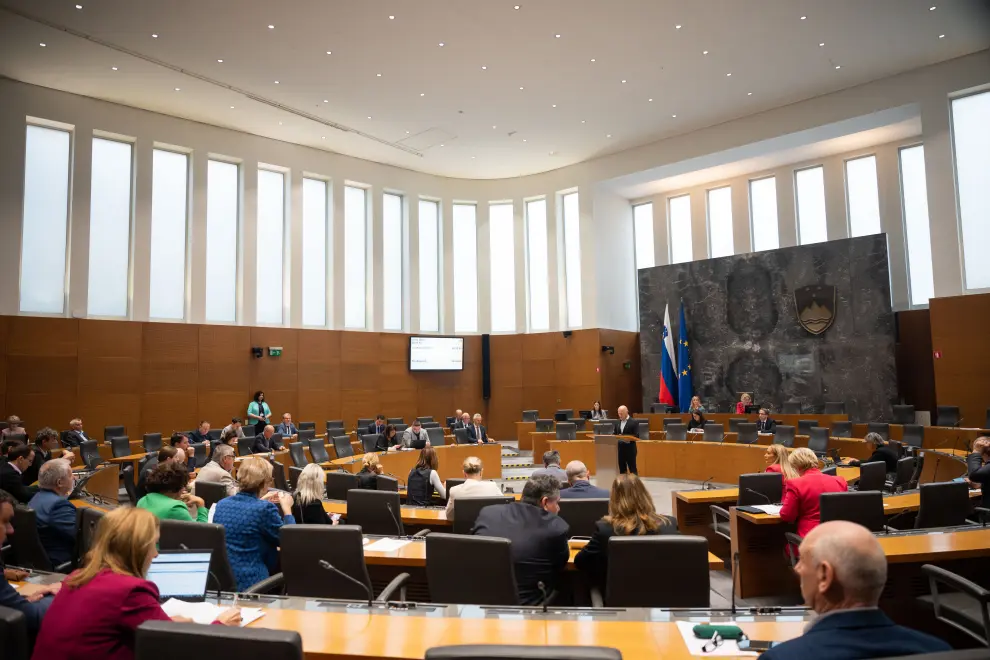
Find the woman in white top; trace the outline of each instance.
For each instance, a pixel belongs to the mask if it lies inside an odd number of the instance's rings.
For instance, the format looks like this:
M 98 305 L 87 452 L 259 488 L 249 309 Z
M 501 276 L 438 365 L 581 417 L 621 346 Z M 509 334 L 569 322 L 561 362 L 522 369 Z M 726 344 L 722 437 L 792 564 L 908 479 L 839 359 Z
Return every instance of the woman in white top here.
M 592 408 L 591 413 L 591 420 L 602 420 L 606 419 L 605 411 L 603 411 L 601 405 L 599 401 L 595 401 Z

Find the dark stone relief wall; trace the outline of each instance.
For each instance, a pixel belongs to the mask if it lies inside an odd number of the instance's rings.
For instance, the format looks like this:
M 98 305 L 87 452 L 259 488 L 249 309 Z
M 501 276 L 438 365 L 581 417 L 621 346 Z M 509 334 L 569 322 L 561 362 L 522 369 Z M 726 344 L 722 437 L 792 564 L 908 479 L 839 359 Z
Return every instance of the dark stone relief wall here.
M 675 342 L 681 336 L 677 327 L 680 301 L 684 300 L 690 341 L 694 391 L 704 399 L 714 399 L 724 411 L 744 391 L 754 392 L 755 402 L 779 410 L 784 401 L 801 401 L 805 412 L 821 412 L 825 402 L 843 402 L 852 421 L 887 421 L 897 394 L 894 317 L 891 311 L 886 236 L 877 235 L 639 270 L 640 332 L 644 410 L 656 399 L 659 387 L 661 337 L 665 304 L 669 304 Z M 809 285 L 831 285 L 835 287 L 834 321 L 822 334 L 814 335 L 799 324 L 794 291 Z

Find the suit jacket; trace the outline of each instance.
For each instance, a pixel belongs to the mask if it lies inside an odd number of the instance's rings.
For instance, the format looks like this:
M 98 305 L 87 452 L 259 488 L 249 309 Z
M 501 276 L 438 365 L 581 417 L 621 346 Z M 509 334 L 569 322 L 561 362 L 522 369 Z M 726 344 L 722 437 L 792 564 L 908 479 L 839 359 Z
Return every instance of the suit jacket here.
M 476 432 L 476 428 L 473 424 L 467 427 L 468 436 L 475 444 L 479 439 L 486 443 L 489 442 L 485 425 L 479 425 L 478 430 L 481 433 Z
M 374 423 L 368 425 L 366 432 L 368 434 L 384 434 L 386 426 L 387 425 L 383 424 L 379 427 Z
M 295 425 L 290 423 L 287 427 L 283 422 L 275 426 L 275 433 L 281 434 L 285 438 L 289 438 L 294 435 L 298 435 L 298 429 Z
M 26 486 L 23 481 L 22 474 L 15 469 L 11 463 L 6 462 L 0 463 L 0 490 L 5 490 L 19 502 L 26 505 L 37 491 L 37 488 Z
M 984 464 L 980 452 L 973 452 L 967 458 L 967 467 L 968 477 L 971 481 L 980 485 L 982 492 L 981 499 L 982 497 L 981 506 L 986 507 L 990 507 L 990 463 Z
M 805 472 L 802 477 L 786 480 L 783 485 L 782 507 L 780 511 L 780 516 L 783 521 L 791 523 L 796 522 L 798 535 L 804 538 L 820 521 L 819 498 L 822 493 L 849 491 L 847 483 L 842 477 L 823 475 L 816 467 Z
M 27 486 L 29 486 L 38 480 L 40 469 L 44 463 L 51 459 L 51 454 L 45 452 L 38 446 L 34 444 L 34 462 L 22 473 L 22 482 Z
M 446 518 L 450 520 L 454 520 L 454 506 L 455 498 L 490 497 L 499 497 L 503 495 L 498 485 L 491 481 L 483 480 L 467 479 L 461 484 L 450 488 L 447 492 Z
M 621 430 L 622 421 L 618 419 L 615 423 L 615 435 L 626 435 L 636 437 L 638 438 L 638 421 L 629 416 L 625 422 L 625 430 Z M 624 442 L 621 439 L 620 442 Z
M 758 433 L 765 433 L 774 434 L 775 430 L 776 422 L 769 417 L 766 421 L 757 420 L 756 425 L 756 429 Z
M 199 470 L 195 481 L 191 483 L 191 490 L 195 495 L 195 485 L 197 481 L 203 481 L 223 484 L 226 488 L 227 496 L 231 496 L 235 494 L 239 491 L 239 487 L 237 483 L 230 473 L 223 469 L 219 464 L 214 461 L 210 461 Z
M 66 446 L 78 447 L 82 442 L 94 439 L 86 435 L 84 431 L 69 430 L 66 435 L 65 442 Z
M 272 438 L 266 439 L 262 433 L 255 436 L 252 448 L 252 453 L 266 453 L 275 451 L 275 435 L 273 434 Z
M 528 605 L 541 604 L 543 597 L 537 585 L 542 581 L 548 593 L 552 591 L 559 575 L 569 560 L 569 526 L 562 518 L 531 504 L 518 501 L 484 508 L 479 512 L 472 534 L 507 538 L 511 540 L 511 553 L 521 604 Z
M 566 499 L 578 499 L 601 498 L 608 499 L 610 495 L 609 491 L 592 485 L 587 481 L 578 481 L 569 487 L 560 491 L 560 497 Z
M 21 612 L 25 617 L 28 629 L 29 642 L 34 640 L 41 626 L 42 620 L 52 601 L 52 597 L 48 596 L 37 602 L 31 603 L 11 586 L 0 569 L 0 606 L 10 608 Z
M 582 572 L 588 573 L 600 588 L 604 589 L 607 573 L 608 551 L 608 540 L 617 533 L 610 523 L 600 520 L 595 523 L 595 530 L 589 543 L 579 551 L 575 558 L 575 567 Z M 674 535 L 679 534 L 675 519 L 667 518 L 668 523 L 649 535 Z
M 879 447 L 873 452 L 869 458 L 864 461 L 858 461 L 850 463 L 853 465 L 859 465 L 870 462 L 884 462 L 886 466 L 886 473 L 895 473 L 897 470 L 897 465 L 898 457 L 894 450 L 885 446 Z
M 773 648 L 761 655 L 759 660 L 786 660 L 797 658 L 804 660 L 858 660 L 864 658 L 880 658 L 909 656 L 950 650 L 950 646 L 942 640 L 893 623 L 883 612 L 875 608 L 867 608 L 833 612 L 822 616 L 812 623 L 803 635 Z
M 207 433 L 206 436 L 200 432 L 198 428 L 186 434 L 190 441 L 190 443 L 197 443 L 201 444 L 210 441 L 212 446 L 213 442 Z
M 54 566 L 72 561 L 76 538 L 76 508 L 67 499 L 50 490 L 41 489 L 32 498 L 29 503 L 30 508 L 34 510 L 36 515 L 37 529 L 40 541 Z

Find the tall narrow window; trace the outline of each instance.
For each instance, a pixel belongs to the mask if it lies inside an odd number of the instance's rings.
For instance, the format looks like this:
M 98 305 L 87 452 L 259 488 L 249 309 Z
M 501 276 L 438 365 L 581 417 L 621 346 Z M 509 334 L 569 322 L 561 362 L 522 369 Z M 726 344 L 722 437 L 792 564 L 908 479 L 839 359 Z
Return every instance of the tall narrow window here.
M 439 245 L 439 202 L 420 199 L 419 204 L 419 284 L 420 298 L 419 302 L 420 322 L 420 331 L 435 332 L 440 330 L 439 309 L 439 256 L 440 252 Z
M 327 270 L 328 192 L 328 185 L 326 181 L 304 177 L 303 181 L 302 254 L 302 320 L 304 325 L 325 327 L 327 319 L 326 308 L 328 275 Z
M 283 324 L 283 248 L 285 205 L 285 174 L 259 168 L 258 173 L 257 208 L 257 253 L 256 318 L 258 323 L 275 324 Z
M 880 233 L 881 228 L 876 157 L 871 155 L 846 161 L 845 165 L 846 173 L 846 184 L 848 211 L 851 237 L 858 237 Z
M 454 289 L 454 332 L 478 332 L 478 303 L 477 238 L 476 205 L 472 204 L 454 204 L 452 220 L 453 265 L 454 269 L 453 285 Z
M 490 250 L 491 330 L 495 332 L 509 332 L 516 330 L 515 271 L 514 212 L 512 203 L 490 204 L 489 224 Z
M 908 262 L 908 267 L 911 301 L 912 305 L 926 305 L 934 295 L 934 291 L 930 228 L 927 195 L 924 153 L 923 145 L 912 146 L 899 150 L 901 183 Z
M 691 204 L 689 195 L 670 198 L 668 202 L 670 252 L 672 264 L 688 262 L 693 259 L 693 253 L 691 223 Z
M 768 177 L 749 182 L 750 195 L 750 206 L 752 234 L 752 242 L 754 251 L 761 251 L 779 248 L 779 234 L 775 177 Z
M 526 202 L 527 249 L 528 267 L 529 311 L 530 330 L 549 330 L 550 321 L 549 304 L 549 282 L 547 222 L 546 213 L 547 207 L 545 198 Z
M 364 329 L 366 325 L 366 269 L 367 209 L 366 190 L 346 185 L 345 190 L 344 263 L 344 328 Z
M 28 125 L 26 131 L 23 216 L 21 252 L 19 309 L 23 312 L 50 313 L 63 313 L 65 300 L 65 277 L 68 221 L 71 137 L 68 131 Z M 44 254 L 44 267 L 38 267 L 37 258 Z
M 635 252 L 637 269 L 650 268 L 655 267 L 655 253 L 653 219 L 653 203 L 645 203 L 633 207 Z
M 92 166 L 89 265 L 88 315 L 126 317 L 128 312 L 130 237 L 132 198 L 132 144 L 124 142 L 94 137 L 92 148 Z
M 952 130 L 964 264 L 966 289 L 990 288 L 990 261 L 986 258 L 990 248 L 990 91 L 952 100 Z
M 154 149 L 153 156 L 151 234 L 150 259 L 150 290 L 149 313 L 151 318 L 177 320 L 184 319 L 185 301 L 185 268 L 187 236 L 188 155 L 159 149 Z
M 796 188 L 799 243 L 803 245 L 827 241 L 827 235 L 824 184 L 824 170 L 822 166 L 799 170 L 795 174 L 795 184 Z
M 564 253 L 565 257 L 565 276 L 567 299 L 567 313 L 568 327 L 575 328 L 581 327 L 583 320 L 581 279 L 581 255 L 579 202 L 578 193 L 574 192 L 563 196 Z
M 734 255 L 734 249 L 732 215 L 731 186 L 708 190 L 708 217 L 710 256 L 714 258 Z
M 402 330 L 403 314 L 403 199 L 400 195 L 385 193 L 383 199 L 383 330 Z
M 207 170 L 207 230 L 206 247 L 209 257 L 206 261 L 206 305 L 205 314 L 207 322 L 235 323 L 236 319 L 239 205 L 239 165 L 210 159 Z

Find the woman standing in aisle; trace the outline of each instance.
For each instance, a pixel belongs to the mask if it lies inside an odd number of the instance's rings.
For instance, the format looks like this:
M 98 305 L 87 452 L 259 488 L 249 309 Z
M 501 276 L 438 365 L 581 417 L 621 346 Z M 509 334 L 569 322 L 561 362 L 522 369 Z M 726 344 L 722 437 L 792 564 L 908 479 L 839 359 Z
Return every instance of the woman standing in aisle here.
M 253 400 L 249 405 L 247 411 L 247 418 L 254 423 L 256 430 L 255 435 L 262 435 L 264 431 L 265 426 L 270 423 L 271 415 L 271 411 L 268 405 L 265 401 L 265 396 L 263 391 L 257 391 L 254 395 Z

